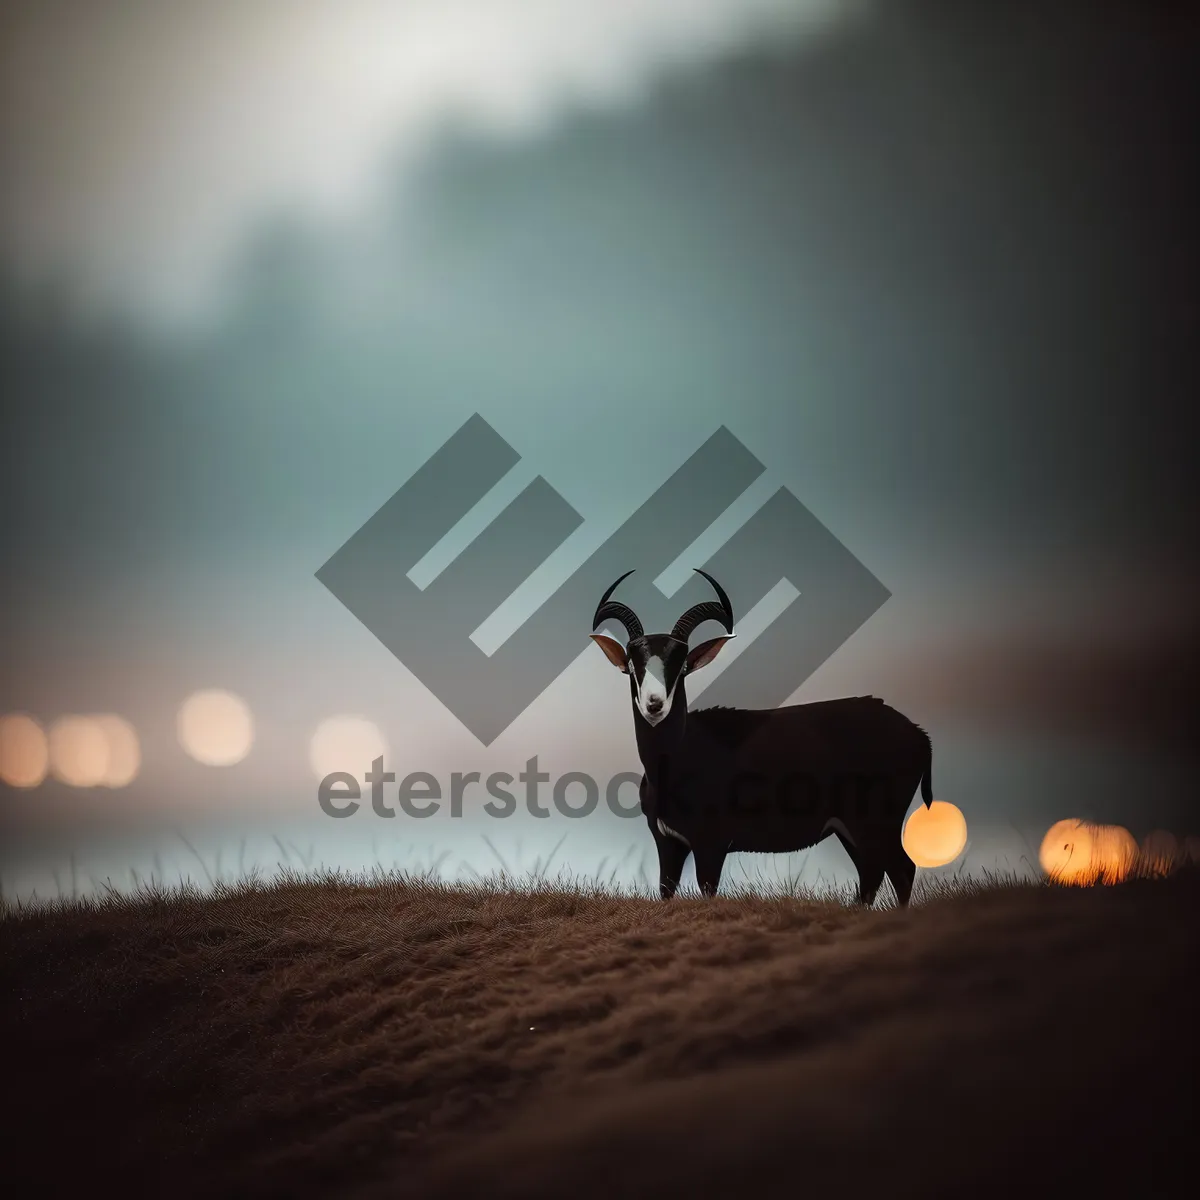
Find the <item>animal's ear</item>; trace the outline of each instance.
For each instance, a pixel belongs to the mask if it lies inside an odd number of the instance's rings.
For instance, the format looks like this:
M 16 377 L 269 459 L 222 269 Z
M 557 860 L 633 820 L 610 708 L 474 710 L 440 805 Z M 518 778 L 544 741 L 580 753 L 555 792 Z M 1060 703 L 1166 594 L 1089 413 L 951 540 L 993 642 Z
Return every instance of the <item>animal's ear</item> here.
M 624 673 L 628 674 L 627 658 L 625 649 L 618 641 L 604 634 L 590 634 L 592 639 L 601 649 L 612 664 L 617 667 Z
M 714 638 L 689 651 L 686 663 L 686 668 L 689 673 L 710 664 L 717 656 L 725 644 L 737 635 L 729 634 Z

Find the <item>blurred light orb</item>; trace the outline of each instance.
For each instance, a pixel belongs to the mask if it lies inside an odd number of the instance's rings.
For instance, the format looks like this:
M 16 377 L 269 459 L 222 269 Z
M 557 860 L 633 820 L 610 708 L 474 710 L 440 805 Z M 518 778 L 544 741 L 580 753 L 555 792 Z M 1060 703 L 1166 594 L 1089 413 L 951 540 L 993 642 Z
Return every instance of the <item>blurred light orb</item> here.
M 319 780 L 333 773 L 346 772 L 360 779 L 369 771 L 375 758 L 387 757 L 389 750 L 385 738 L 377 726 L 365 717 L 353 715 L 336 715 L 321 721 L 312 735 L 309 755 L 311 767 Z
M 180 743 L 189 755 L 202 764 L 213 766 L 228 766 L 240 762 L 248 754 L 254 739 L 254 721 L 249 707 L 242 698 L 229 691 L 218 689 L 207 689 L 193 693 L 183 703 L 177 716 L 177 732 Z
M 932 868 L 945 865 L 953 861 L 962 853 L 967 841 L 967 824 L 963 813 L 954 805 L 945 801 L 935 800 L 927 808 L 922 802 L 908 818 L 903 831 L 903 848 L 918 867 Z
M 1122 826 L 1100 824 L 1077 819 L 1066 819 L 1056 823 L 1046 833 L 1039 855 L 1041 865 L 1051 879 L 1059 883 L 1085 886 L 1097 883 L 1115 884 L 1129 877 L 1139 860 L 1139 848 L 1131 833 Z
M 46 734 L 39 723 L 25 713 L 13 713 L 0 717 L 0 778 L 8 785 L 18 788 L 31 788 L 43 783 L 49 770 L 49 746 Z
M 1167 875 L 1177 866 L 1180 858 L 1180 844 L 1174 834 L 1164 830 L 1155 830 L 1144 837 L 1141 849 L 1141 859 L 1143 868 L 1155 875 Z
M 84 788 L 96 787 L 102 783 L 109 767 L 109 743 L 103 727 L 95 718 L 84 716 L 65 716 L 54 723 L 49 730 L 49 751 L 51 772 L 60 780 L 72 786 Z
M 1093 826 L 1079 819 L 1072 818 L 1061 820 L 1050 827 L 1043 839 L 1039 854 L 1039 860 L 1043 869 L 1050 878 L 1059 883 L 1089 883 L 1095 880 L 1095 871 L 1093 860 Z
M 1139 848 L 1136 840 L 1128 830 L 1119 825 L 1099 825 L 1092 828 L 1092 861 L 1096 876 L 1106 884 L 1114 884 L 1127 878 L 1133 870 L 1138 860 Z
M 131 783 L 141 768 L 141 755 L 139 742 L 136 732 L 130 722 L 115 714 L 102 714 L 94 718 L 104 734 L 108 748 L 107 766 L 101 781 L 103 786 L 111 788 L 121 788 Z

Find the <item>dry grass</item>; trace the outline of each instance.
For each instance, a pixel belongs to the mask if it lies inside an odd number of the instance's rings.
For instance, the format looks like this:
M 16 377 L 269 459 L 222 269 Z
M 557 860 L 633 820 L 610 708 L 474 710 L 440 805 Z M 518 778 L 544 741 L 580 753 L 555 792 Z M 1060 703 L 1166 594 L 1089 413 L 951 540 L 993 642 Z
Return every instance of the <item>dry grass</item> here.
M 1059 1173 L 1077 1189 L 1148 1178 L 1191 1155 L 1176 1141 L 1193 1128 L 1197 1044 L 1191 971 L 1198 954 L 1200 878 L 1193 869 L 1164 880 L 1076 890 L 999 879 L 941 884 L 910 911 L 864 910 L 827 897 L 757 894 L 664 903 L 599 887 L 489 880 L 465 888 L 398 876 L 304 878 L 218 888 L 215 895 L 151 892 L 7 912 L 0 926 L 0 1015 L 10 1109 L 6 1176 L 56 1194 L 111 1185 L 133 1195 L 725 1196 L 775 1180 L 791 1189 L 835 1184 L 844 1194 L 939 1195 L 1027 1190 Z

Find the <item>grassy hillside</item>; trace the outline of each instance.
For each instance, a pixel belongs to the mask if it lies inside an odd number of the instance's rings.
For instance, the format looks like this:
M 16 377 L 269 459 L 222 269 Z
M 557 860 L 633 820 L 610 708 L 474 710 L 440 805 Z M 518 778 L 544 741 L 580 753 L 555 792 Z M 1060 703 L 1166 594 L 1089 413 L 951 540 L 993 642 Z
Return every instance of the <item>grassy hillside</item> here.
M 1127 1182 L 1167 1195 L 1167 1177 L 1193 1164 L 1198 1050 L 1194 969 L 1200 958 L 1200 878 L 1194 869 L 1165 880 L 1082 890 L 1023 884 L 941 890 L 906 912 L 855 909 L 831 900 L 762 897 L 659 901 L 593 892 L 444 887 L 412 880 L 289 880 L 277 885 L 6 913 L 0 924 L 0 1014 L 8 1101 L 5 1175 L 54 1195 L 114 1185 L 126 1195 L 715 1196 L 834 1186 L 840 1195 L 970 1195 L 1114 1188 Z

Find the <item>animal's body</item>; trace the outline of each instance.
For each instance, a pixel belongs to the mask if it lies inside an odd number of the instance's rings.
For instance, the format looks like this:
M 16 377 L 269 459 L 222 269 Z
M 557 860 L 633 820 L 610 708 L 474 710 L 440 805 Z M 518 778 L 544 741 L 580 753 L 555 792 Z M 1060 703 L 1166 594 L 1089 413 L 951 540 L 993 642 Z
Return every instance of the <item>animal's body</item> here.
M 712 661 L 733 634 L 733 615 L 724 591 L 708 576 L 722 603 L 699 605 L 680 618 L 671 634 L 645 635 L 633 610 L 608 601 L 615 583 L 598 606 L 594 628 L 608 615 L 621 620 L 632 635 L 625 647 L 605 635 L 592 634 L 611 661 L 629 675 L 638 749 L 642 763 L 641 806 L 658 851 L 661 897 L 672 898 L 689 853 L 694 856 L 698 886 L 708 896 L 717 892 L 726 855 L 732 852 L 791 852 L 809 847 L 831 835 L 838 836 L 859 874 L 859 901 L 871 904 L 886 872 L 901 905 L 908 904 L 916 868 L 902 846 L 902 824 L 918 786 L 924 803 L 931 804 L 931 742 L 924 730 L 876 697 L 853 697 L 767 710 L 708 708 L 687 712 L 686 675 Z M 686 637 L 697 624 L 710 618 L 720 620 L 729 632 L 689 651 Z

